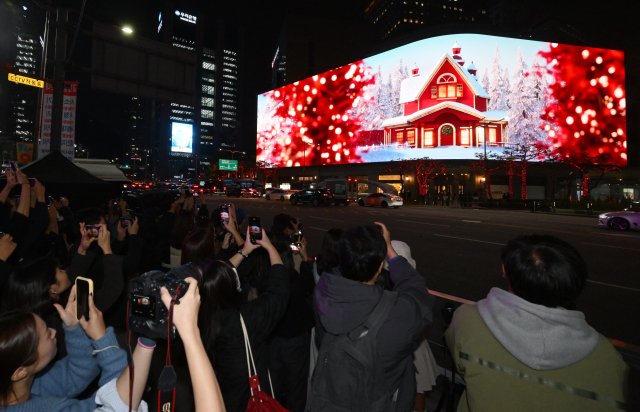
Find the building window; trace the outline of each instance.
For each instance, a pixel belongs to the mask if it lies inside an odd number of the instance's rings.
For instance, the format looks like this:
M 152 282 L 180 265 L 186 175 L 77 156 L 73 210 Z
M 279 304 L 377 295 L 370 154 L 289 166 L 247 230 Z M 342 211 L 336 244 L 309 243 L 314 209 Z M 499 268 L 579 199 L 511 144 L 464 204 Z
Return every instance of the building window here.
M 431 98 L 433 99 L 437 98 L 437 86 L 432 86 L 431 89 Z
M 460 144 L 464 146 L 468 146 L 470 143 L 470 129 L 461 129 L 461 135 L 460 133 L 461 138 L 460 140 Z
M 456 97 L 456 85 L 452 84 L 448 85 L 447 86 L 447 97 L 451 98 L 452 97 Z
M 447 87 L 445 86 L 439 86 L 438 89 L 438 97 L 441 98 L 446 98 L 447 96 Z
M 463 88 L 462 84 L 457 84 L 457 97 L 462 97 L 463 95 Z
M 214 99 L 209 97 L 204 97 L 200 100 L 202 101 L 202 106 L 209 107 L 214 107 Z
M 433 130 L 426 130 L 424 131 L 423 140 L 423 146 L 426 147 L 433 146 Z
M 203 85 L 202 88 L 202 92 L 205 94 L 214 95 L 214 87 L 212 86 L 207 85 Z
M 408 130 L 407 133 L 407 142 L 408 142 L 410 147 L 415 147 L 415 130 Z
M 484 142 L 484 138 L 485 134 L 484 131 L 484 127 L 477 127 L 476 129 L 477 141 L 478 145 L 482 145 Z
M 496 141 L 497 135 L 497 128 L 490 127 L 489 130 L 489 141 L 491 144 L 495 144 L 497 140 Z
M 437 84 L 446 83 L 456 82 L 456 78 L 453 74 L 447 73 L 445 73 L 438 77 Z
M 201 110 L 201 117 L 205 119 L 213 119 L 213 111 L 211 110 Z
M 403 142 L 403 131 L 397 131 L 396 134 L 396 141 L 398 144 L 402 144 Z
M 215 69 L 215 64 L 212 62 L 211 62 L 204 60 L 202 64 L 203 69 L 214 71 Z

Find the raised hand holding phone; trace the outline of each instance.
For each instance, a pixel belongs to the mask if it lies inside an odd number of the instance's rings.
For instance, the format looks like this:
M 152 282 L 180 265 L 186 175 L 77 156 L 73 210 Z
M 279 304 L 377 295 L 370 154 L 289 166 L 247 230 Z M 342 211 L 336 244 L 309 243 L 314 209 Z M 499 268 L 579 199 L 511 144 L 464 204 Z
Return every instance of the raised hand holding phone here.
M 90 338 L 95 341 L 103 337 L 106 333 L 106 327 L 103 318 L 102 312 L 98 310 L 94 303 L 93 296 L 90 295 L 88 300 L 89 312 L 89 319 L 88 321 L 83 317 L 80 319 L 78 321 L 88 336 Z
M 93 295 L 93 281 L 90 279 L 78 276 L 76 279 L 75 285 L 76 295 L 76 316 L 77 320 L 81 319 L 82 317 L 89 318 L 90 316 L 88 300 L 89 300 L 89 297 Z
M 12 236 L 8 234 L 3 234 L 0 240 L 0 260 L 5 261 L 9 258 L 14 251 L 17 245 L 16 243 L 12 241 Z
M 110 243 L 111 238 L 110 233 L 105 224 L 101 224 L 100 227 L 98 236 L 97 240 L 98 244 L 102 249 L 104 254 L 112 254 L 112 251 Z
M 78 248 L 78 254 L 85 255 L 87 250 L 94 241 L 97 240 L 97 237 L 93 237 L 89 230 L 86 227 L 84 222 L 80 222 L 80 232 L 82 236 L 80 244 Z
M 74 329 L 78 322 L 77 316 L 76 295 L 76 284 L 71 289 L 70 294 L 66 306 L 63 308 L 59 303 L 55 303 L 54 306 L 58 312 L 63 323 L 69 329 Z

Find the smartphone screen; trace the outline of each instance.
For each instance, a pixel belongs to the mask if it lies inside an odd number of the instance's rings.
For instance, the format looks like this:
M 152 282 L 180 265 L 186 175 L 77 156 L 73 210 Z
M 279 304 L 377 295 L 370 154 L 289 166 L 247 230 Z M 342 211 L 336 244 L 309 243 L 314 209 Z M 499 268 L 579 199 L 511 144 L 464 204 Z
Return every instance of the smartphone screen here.
M 34 178 L 28 178 L 28 180 L 30 187 L 35 187 L 36 183 L 36 179 Z
M 254 241 L 258 240 L 262 240 L 262 234 L 260 217 L 249 217 L 249 225 L 250 239 L 251 243 L 257 243 Z
M 221 205 L 220 209 L 221 217 L 221 221 L 227 224 L 229 224 L 230 219 L 229 210 L 227 205 Z
M 17 180 L 17 171 L 18 171 L 16 163 L 13 161 L 11 161 L 10 164 L 11 169 L 14 176 Z
M 131 220 L 131 219 L 124 217 L 123 219 L 121 216 L 120 220 L 122 227 L 128 227 Z
M 291 246 L 290 247 L 292 251 L 297 251 L 295 252 L 299 251 L 299 249 L 297 245 L 293 243 L 289 245 Z
M 76 280 L 76 298 L 77 318 L 79 321 L 84 315 L 86 320 L 89 320 L 89 307 L 88 300 L 91 293 L 92 287 L 90 282 L 92 281 L 78 278 Z

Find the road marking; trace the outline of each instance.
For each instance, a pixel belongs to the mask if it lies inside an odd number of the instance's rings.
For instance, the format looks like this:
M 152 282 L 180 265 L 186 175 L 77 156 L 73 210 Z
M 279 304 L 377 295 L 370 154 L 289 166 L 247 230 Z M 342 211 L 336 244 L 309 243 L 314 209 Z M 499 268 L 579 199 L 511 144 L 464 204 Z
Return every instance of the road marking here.
M 313 216 L 309 216 L 309 217 L 318 219 L 327 220 L 333 221 L 344 222 L 343 220 L 339 220 L 333 219 L 324 218 Z
M 310 229 L 314 229 L 323 231 L 327 231 L 328 230 L 323 228 L 309 227 Z
M 300 210 L 299 207 L 296 207 L 297 210 Z
M 340 210 L 338 210 L 338 212 L 342 213 L 346 213 L 344 211 Z
M 284 206 L 283 209 L 284 211 L 286 208 L 286 206 Z
M 462 222 L 477 223 L 482 223 L 482 221 L 472 220 L 462 220 Z
M 623 289 L 629 290 L 637 292 L 640 292 L 640 289 L 633 288 L 622 286 L 610 284 L 602 282 L 595 281 L 591 280 L 587 280 L 587 282 L 613 287 Z
M 591 233 L 603 235 L 608 236 L 625 237 L 634 238 L 638 239 L 640 237 L 632 235 L 617 234 L 607 233 L 595 232 L 591 232 Z
M 609 245 L 605 245 L 589 243 L 584 243 L 582 244 L 589 245 L 602 247 L 606 247 L 620 249 L 634 251 L 640 251 L 640 249 L 628 248 L 615 246 Z
M 491 242 L 478 240 L 465 238 L 449 236 L 445 235 L 435 234 L 433 235 L 436 236 L 450 238 L 462 240 L 471 241 L 482 243 L 492 244 L 497 245 L 503 246 L 506 244 L 501 243 Z
M 275 207 L 273 206 L 270 208 L 273 209 Z
M 329 210 L 325 208 L 322 209 L 326 212 L 329 212 Z
M 399 222 L 413 223 L 427 225 L 445 227 L 451 227 L 448 225 L 436 224 L 432 223 L 422 222 L 411 221 L 397 220 Z
M 259 208 L 262 208 L 263 206 L 264 205 L 260 205 Z

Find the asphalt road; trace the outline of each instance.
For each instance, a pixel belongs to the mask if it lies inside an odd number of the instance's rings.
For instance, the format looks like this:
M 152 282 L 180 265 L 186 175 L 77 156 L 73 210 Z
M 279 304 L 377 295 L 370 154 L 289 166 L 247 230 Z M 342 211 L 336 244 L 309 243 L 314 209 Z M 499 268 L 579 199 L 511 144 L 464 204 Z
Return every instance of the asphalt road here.
M 515 211 L 503 211 L 441 207 L 404 207 L 397 209 L 362 207 L 357 205 L 316 207 L 262 199 L 241 199 L 213 196 L 205 196 L 210 211 L 223 203 L 232 202 L 241 207 L 251 216 L 260 216 L 264 229 L 269 229 L 274 215 L 285 212 L 302 219 L 304 235 L 308 240 L 308 254 L 312 257 L 319 249 L 325 231 L 335 227 L 347 228 L 379 221 L 388 226 L 393 239 L 405 241 L 410 247 L 419 272 L 426 277 L 428 288 L 432 291 L 472 301 L 484 298 L 492 287 L 507 288 L 506 281 L 502 278 L 500 252 L 505 243 L 518 235 L 536 233 L 556 236 L 574 245 L 580 252 L 588 264 L 589 278 L 587 286 L 578 300 L 578 310 L 584 312 L 588 323 L 608 338 L 640 346 L 640 304 L 640 232 L 622 233 L 599 227 L 595 218 L 578 217 Z M 441 328 L 435 327 L 428 334 L 429 340 L 440 341 Z M 441 323 L 439 312 L 434 314 L 434 326 Z M 443 300 L 439 299 L 436 309 L 442 306 Z

